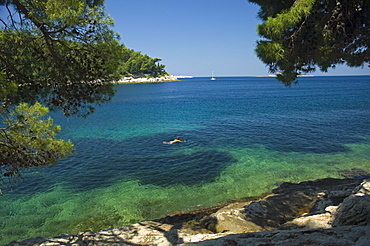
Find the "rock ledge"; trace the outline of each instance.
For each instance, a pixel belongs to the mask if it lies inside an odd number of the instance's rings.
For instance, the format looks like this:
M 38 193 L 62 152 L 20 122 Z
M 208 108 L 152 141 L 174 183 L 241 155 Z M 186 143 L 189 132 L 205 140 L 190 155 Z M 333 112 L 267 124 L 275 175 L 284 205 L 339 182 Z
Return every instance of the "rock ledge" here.
M 7 244 L 7 246 L 36 245 L 155 245 L 163 246 L 174 245 L 293 245 L 354 245 L 361 246 L 370 245 L 370 179 L 333 179 L 329 178 L 295 184 L 291 183 L 284 183 L 270 194 L 262 197 L 251 199 L 240 199 L 227 205 L 184 213 L 178 213 L 153 221 L 147 221 L 131 225 L 108 229 L 97 232 L 87 231 L 74 235 L 63 234 L 53 238 L 35 238 Z

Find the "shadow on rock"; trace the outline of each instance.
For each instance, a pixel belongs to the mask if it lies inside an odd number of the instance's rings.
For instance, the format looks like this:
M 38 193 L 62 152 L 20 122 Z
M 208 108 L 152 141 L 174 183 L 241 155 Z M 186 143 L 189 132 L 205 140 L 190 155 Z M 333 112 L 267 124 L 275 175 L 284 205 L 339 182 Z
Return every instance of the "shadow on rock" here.
M 343 200 L 351 195 L 355 187 L 361 184 L 362 180 L 350 179 L 341 180 L 328 178 L 314 181 L 303 182 L 298 184 L 288 183 L 284 183 L 279 187 L 273 190 L 273 194 L 269 195 L 264 198 L 257 201 L 242 203 L 236 203 L 223 207 L 215 213 L 203 219 L 201 223 L 208 229 L 216 233 L 229 232 L 234 232 L 238 233 L 263 231 L 290 228 L 300 228 L 300 224 L 290 224 L 289 227 L 286 223 L 300 217 L 308 217 L 314 215 L 327 213 L 326 209 L 330 206 L 338 206 Z M 329 221 L 324 222 L 329 224 Z

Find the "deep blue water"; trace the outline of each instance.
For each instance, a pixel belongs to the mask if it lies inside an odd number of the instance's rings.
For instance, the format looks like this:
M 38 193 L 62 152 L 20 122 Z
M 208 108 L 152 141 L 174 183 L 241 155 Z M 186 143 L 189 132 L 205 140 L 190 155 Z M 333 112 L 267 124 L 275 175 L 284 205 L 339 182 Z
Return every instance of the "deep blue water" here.
M 55 123 L 62 126 L 62 138 L 71 139 L 75 146 L 75 154 L 61 161 L 55 166 L 30 170 L 25 175 L 25 180 L 16 184 L 13 190 L 0 198 L 2 208 L 0 230 L 3 242 L 35 236 L 75 232 L 88 229 L 96 230 L 159 217 L 176 210 L 188 210 L 204 206 L 209 206 L 245 196 L 258 195 L 275 187 L 283 181 L 299 182 L 303 180 L 327 177 L 342 177 L 342 171 L 355 168 L 370 172 L 370 76 L 345 76 L 341 77 L 301 77 L 297 85 L 286 87 L 273 78 L 233 77 L 219 78 L 215 81 L 205 78 L 184 79 L 180 82 L 166 83 L 115 85 L 117 93 L 111 102 L 96 109 L 95 113 L 86 119 L 72 117 L 66 118 L 57 113 L 51 113 Z M 179 135 L 186 143 L 166 145 L 161 142 L 170 140 Z

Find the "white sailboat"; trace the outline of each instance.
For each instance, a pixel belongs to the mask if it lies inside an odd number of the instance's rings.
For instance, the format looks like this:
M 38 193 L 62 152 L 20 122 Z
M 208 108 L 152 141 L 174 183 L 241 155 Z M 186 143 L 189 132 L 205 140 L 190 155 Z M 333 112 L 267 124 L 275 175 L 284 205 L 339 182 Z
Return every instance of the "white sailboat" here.
M 212 72 L 212 76 L 211 80 L 216 80 L 216 78 L 214 78 L 213 71 Z

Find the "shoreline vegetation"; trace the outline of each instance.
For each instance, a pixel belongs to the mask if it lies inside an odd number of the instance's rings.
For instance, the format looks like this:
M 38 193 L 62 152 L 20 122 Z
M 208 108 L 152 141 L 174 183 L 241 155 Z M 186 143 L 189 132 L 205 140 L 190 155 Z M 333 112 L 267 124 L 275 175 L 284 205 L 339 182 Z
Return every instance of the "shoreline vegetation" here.
M 154 83 L 171 82 L 175 82 L 180 81 L 179 79 L 185 78 L 190 79 L 188 78 L 193 78 L 193 76 L 183 75 L 176 76 L 174 75 L 165 75 L 167 76 L 153 77 L 148 76 L 146 77 L 139 77 L 135 76 L 123 77 L 119 80 L 112 83 L 117 84 L 127 84 L 146 83 Z M 276 75 L 261 75 L 259 76 L 250 76 L 253 77 L 276 77 Z M 315 75 L 298 75 L 298 77 L 312 77 Z
M 155 77 L 133 77 L 135 76 L 128 77 L 124 77 L 119 80 L 114 82 L 114 84 L 125 84 L 144 83 L 155 83 L 168 82 L 172 82 L 181 81 L 178 79 L 183 78 L 194 78 L 191 76 L 183 76 L 165 75 L 167 76 Z

